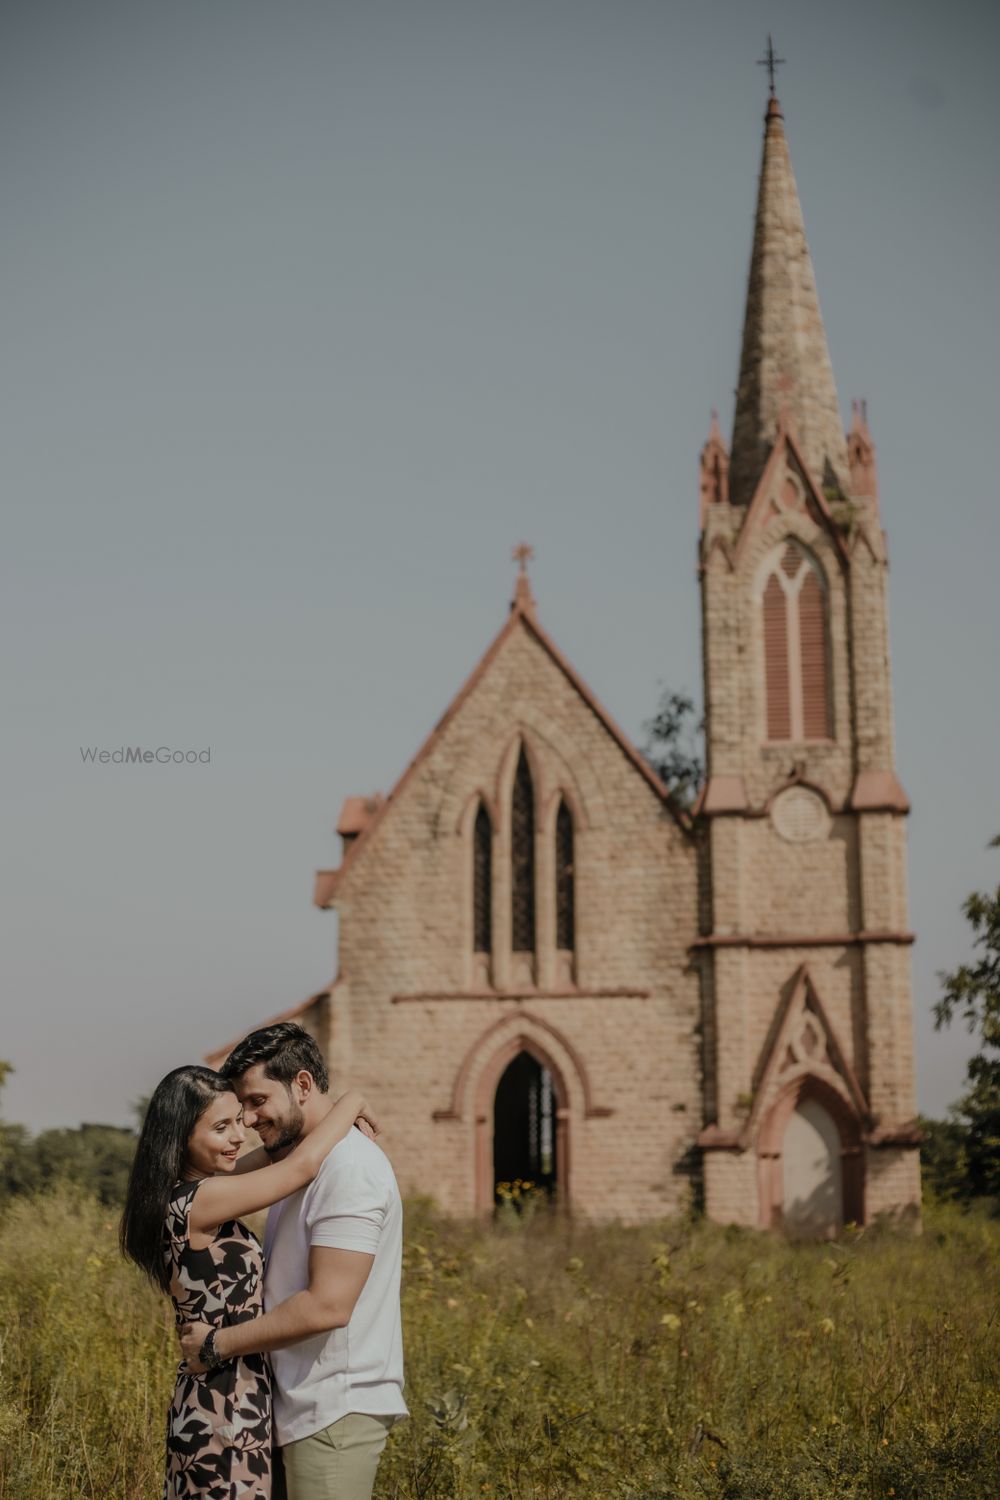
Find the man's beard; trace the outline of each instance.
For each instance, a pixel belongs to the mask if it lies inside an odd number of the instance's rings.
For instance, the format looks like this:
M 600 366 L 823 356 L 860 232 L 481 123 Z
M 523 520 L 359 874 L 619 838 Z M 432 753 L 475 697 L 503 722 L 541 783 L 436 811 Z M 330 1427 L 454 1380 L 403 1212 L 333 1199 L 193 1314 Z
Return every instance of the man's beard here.
M 275 1138 L 264 1147 L 269 1156 L 274 1157 L 296 1145 L 304 1133 L 304 1116 L 300 1107 L 290 1100 L 288 1116 L 282 1123 Z

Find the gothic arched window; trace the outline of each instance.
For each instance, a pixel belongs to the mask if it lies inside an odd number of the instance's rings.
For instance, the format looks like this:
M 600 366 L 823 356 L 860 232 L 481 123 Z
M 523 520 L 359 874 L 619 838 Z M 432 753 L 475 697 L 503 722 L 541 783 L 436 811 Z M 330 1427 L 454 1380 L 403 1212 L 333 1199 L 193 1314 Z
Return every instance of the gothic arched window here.
M 533 953 L 535 949 L 534 806 L 533 786 L 526 757 L 522 748 L 519 758 L 513 786 L 511 817 L 512 914 L 512 947 L 514 952 Z
M 819 568 L 804 548 L 789 540 L 772 562 L 762 594 L 764 672 L 766 711 L 766 738 L 770 741 L 827 739 L 831 737 L 830 681 L 825 582 Z
M 474 824 L 473 845 L 473 946 L 475 953 L 490 953 L 492 946 L 492 831 L 489 816 L 484 805 L 480 802 Z
M 575 943 L 574 876 L 574 839 L 572 815 L 564 799 L 560 804 L 557 815 L 555 829 L 556 911 L 556 945 L 559 950 L 573 950 Z

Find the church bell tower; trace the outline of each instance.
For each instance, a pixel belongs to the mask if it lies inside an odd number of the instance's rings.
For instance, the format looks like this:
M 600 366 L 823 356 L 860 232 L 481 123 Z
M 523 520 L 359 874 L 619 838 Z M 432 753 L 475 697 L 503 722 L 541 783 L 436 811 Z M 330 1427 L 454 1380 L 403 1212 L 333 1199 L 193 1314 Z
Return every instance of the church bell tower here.
M 875 456 L 864 403 L 856 403 L 846 438 L 772 68 L 731 446 L 727 449 L 716 417 L 701 455 L 700 548 L 707 780 L 696 808 L 704 822 L 707 904 L 701 939 L 706 1093 L 702 1147 L 707 1212 L 715 1219 L 816 1234 L 884 1215 L 918 1219 L 919 1205 L 906 866 L 906 799 L 896 775 L 887 622 L 887 556 L 880 516 Z

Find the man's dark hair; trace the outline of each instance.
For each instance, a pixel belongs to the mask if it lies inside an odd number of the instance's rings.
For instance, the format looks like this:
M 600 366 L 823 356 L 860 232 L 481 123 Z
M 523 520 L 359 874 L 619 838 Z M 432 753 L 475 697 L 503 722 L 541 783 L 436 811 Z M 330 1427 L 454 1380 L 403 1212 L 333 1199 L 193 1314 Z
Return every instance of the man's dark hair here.
M 305 1070 L 311 1074 L 320 1093 L 327 1093 L 329 1086 L 328 1072 L 316 1040 L 303 1028 L 292 1022 L 281 1022 L 253 1032 L 234 1048 L 219 1070 L 226 1080 L 236 1080 L 257 1063 L 263 1063 L 265 1076 L 283 1082 L 287 1088 L 299 1072 Z

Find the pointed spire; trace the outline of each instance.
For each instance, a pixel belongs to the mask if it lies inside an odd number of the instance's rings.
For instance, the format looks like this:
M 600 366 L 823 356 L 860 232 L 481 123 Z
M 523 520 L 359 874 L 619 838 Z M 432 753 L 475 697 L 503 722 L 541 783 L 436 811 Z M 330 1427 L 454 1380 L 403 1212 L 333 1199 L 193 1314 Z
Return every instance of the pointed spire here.
M 768 101 L 730 462 L 730 492 L 733 504 L 749 503 L 775 438 L 780 420 L 793 429 L 817 485 L 847 487 L 848 463 L 835 386 L 798 194 L 790 160 L 780 103 L 773 93 Z

